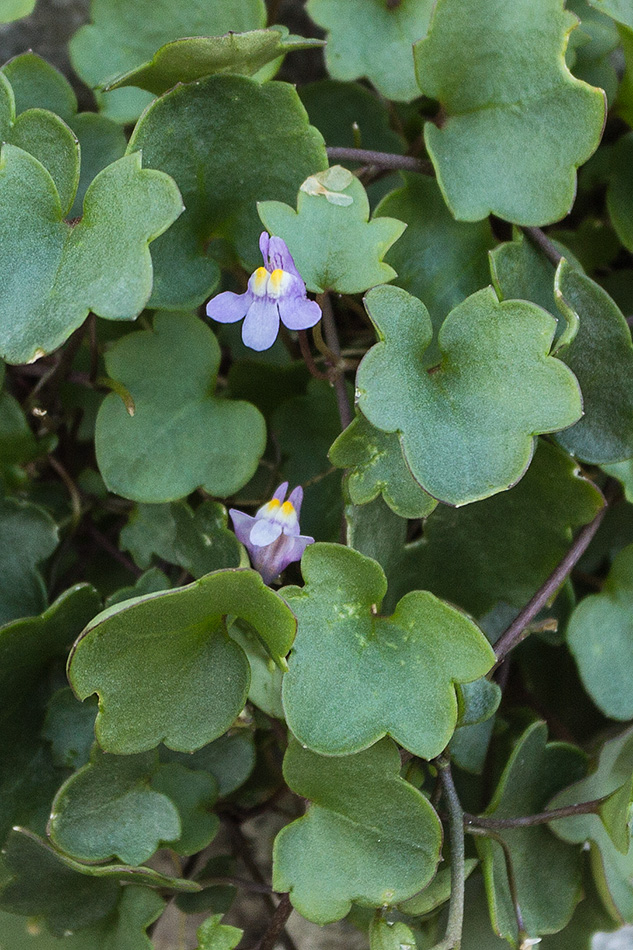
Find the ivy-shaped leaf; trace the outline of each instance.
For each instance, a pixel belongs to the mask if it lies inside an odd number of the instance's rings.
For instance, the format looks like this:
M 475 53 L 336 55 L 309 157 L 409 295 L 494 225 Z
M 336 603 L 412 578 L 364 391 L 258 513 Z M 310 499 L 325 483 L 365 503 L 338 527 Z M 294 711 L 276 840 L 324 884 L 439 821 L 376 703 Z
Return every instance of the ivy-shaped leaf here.
M 416 940 L 413 931 L 403 921 L 387 921 L 383 916 L 375 916 L 370 925 L 369 934 L 369 941 L 370 950 L 416 950 Z
M 58 192 L 63 214 L 67 214 L 73 202 L 79 179 L 80 165 L 78 142 L 72 131 L 60 117 L 42 108 L 29 109 L 16 116 L 16 106 L 12 88 L 4 73 L 0 71 L 0 136 L 2 141 L 24 149 L 40 161 L 52 176 Z
M 168 842 L 176 841 L 181 835 L 181 825 L 178 810 L 170 799 L 150 786 L 150 780 L 159 768 L 158 753 L 150 752 L 135 756 L 109 756 L 96 749 L 91 761 L 67 780 L 60 789 L 53 803 L 48 832 L 54 845 L 80 861 L 94 862 L 118 859 L 127 864 L 138 865 L 148 860 L 163 841 Z
M 321 40 L 289 35 L 289 30 L 281 25 L 267 30 L 254 30 L 242 33 L 230 32 L 220 36 L 188 37 L 172 41 L 158 49 L 152 59 L 108 83 L 105 92 L 127 86 L 138 87 L 160 96 L 178 83 L 187 83 L 218 73 L 228 73 L 240 75 L 253 76 L 275 61 L 281 61 L 288 52 L 321 47 L 325 44 Z
M 390 127 L 390 116 L 386 103 L 364 86 L 357 83 L 340 82 L 326 79 L 298 87 L 298 93 L 312 123 L 322 133 L 327 146 L 358 147 L 358 135 L 363 148 L 401 154 L 405 151 L 404 138 Z M 358 164 L 352 164 L 350 168 L 356 168 Z
M 330 544 L 314 544 L 307 549 L 302 560 L 305 587 L 284 587 L 282 595 L 297 617 L 298 629 L 281 693 L 289 727 L 302 744 L 324 755 L 346 755 L 366 748 L 387 734 L 418 756 L 431 759 L 447 745 L 458 719 L 454 683 L 471 681 L 488 672 L 494 662 L 494 654 L 483 634 L 469 618 L 426 592 L 414 591 L 401 600 L 391 617 L 380 616 L 380 609 L 387 587 L 381 565 L 348 548 Z M 323 705 L 323 695 L 328 694 L 328 704 Z
M 633 188 L 631 184 L 629 171 L 633 160 L 633 132 L 620 138 L 613 148 L 611 155 L 610 172 L 607 193 L 607 206 L 612 224 L 621 242 L 629 251 L 633 251 Z
M 606 104 L 604 92 L 574 78 L 563 62 L 568 36 L 578 20 L 563 8 L 563 0 L 517 0 L 510 8 L 501 0 L 483 5 L 477 0 L 437 0 L 428 35 L 414 47 L 417 78 L 423 94 L 440 101 L 441 111 L 436 123 L 427 121 L 424 131 L 426 147 L 436 169 L 440 187 L 454 216 L 461 220 L 477 221 L 491 214 L 525 225 L 543 225 L 563 218 L 571 208 L 575 194 L 576 168 L 588 159 L 598 146 L 605 118 Z M 479 51 L 476 56 L 463 55 L 468 48 Z
M 545 825 L 495 831 L 504 839 L 510 850 L 516 882 L 517 894 L 527 934 L 533 938 L 561 930 L 569 921 L 581 895 L 580 850 L 558 840 Z M 554 794 L 585 774 L 585 758 L 578 748 L 560 743 L 547 744 L 547 728 L 543 722 L 534 722 L 524 733 L 511 754 L 485 817 L 508 818 L 535 814 L 543 811 Z M 496 932 L 516 946 L 517 924 L 509 889 L 504 855 L 501 846 L 488 837 L 477 837 L 476 841 L 483 865 L 491 917 Z
M 9 23 L 27 16 L 32 12 L 35 6 L 36 0 L 1 0 L 0 7 L 0 22 L 5 23 Z
M 630 330 L 621 312 L 604 289 L 563 260 L 559 266 L 556 279 L 556 294 L 560 311 L 570 310 L 579 317 L 579 327 L 576 336 L 560 356 L 576 375 L 582 390 L 584 407 L 584 417 L 567 431 L 558 434 L 557 439 L 565 449 L 587 462 L 598 463 L 619 461 L 633 456 L 633 394 L 630 383 L 633 366 L 633 347 Z
M 470 296 L 447 317 L 437 338 L 442 357 L 440 364 L 427 372 L 423 355 L 432 338 L 431 320 L 422 303 L 399 288 L 385 286 L 374 289 L 366 296 L 366 307 L 381 341 L 368 352 L 357 371 L 358 406 L 372 424 L 386 432 L 398 432 L 407 463 L 415 479 L 434 497 L 455 506 L 482 499 L 510 487 L 522 477 L 532 457 L 535 434 L 555 431 L 575 423 L 581 415 L 580 389 L 568 367 L 549 355 L 555 327 L 553 319 L 532 304 L 520 301 L 499 302 L 491 287 Z
M 608 863 L 614 847 L 625 856 L 629 850 L 631 838 L 629 826 L 633 776 L 633 729 L 628 729 L 620 735 L 604 743 L 589 775 L 555 796 L 547 808 L 556 809 L 583 802 L 605 799 L 598 813 L 573 816 L 550 823 L 553 830 L 563 841 L 583 844 L 588 841 L 600 852 L 605 851 L 604 863 Z M 600 865 L 601 858 L 594 853 L 592 863 L 597 869 Z
M 633 603 L 633 545 L 629 545 L 617 555 L 600 593 L 585 597 L 574 610 L 568 626 L 567 643 L 576 660 L 584 687 L 598 707 L 611 719 L 626 720 L 633 718 L 633 615 L 631 611 Z
M 581 22 L 579 29 L 572 32 L 568 49 L 568 64 L 574 75 L 591 85 L 599 87 L 605 90 L 609 106 L 613 105 L 618 91 L 619 79 L 614 64 L 614 53 L 619 45 L 619 38 L 616 26 L 611 19 L 592 7 L 587 0 L 568 0 L 567 8 L 578 16 Z M 576 34 L 585 41 L 573 51 L 573 62 L 569 64 L 569 56 L 571 52 L 571 42 Z
M 85 927 L 110 913 L 116 905 L 120 889 L 117 880 L 111 877 L 96 877 L 82 874 L 71 868 L 47 845 L 36 836 L 20 829 L 12 829 L 3 853 L 3 865 L 10 878 L 0 889 L 0 909 L 26 916 L 42 916 L 53 935 L 61 938 L 66 932 Z
M 115 392 L 106 397 L 98 413 L 95 438 L 98 466 L 108 488 L 125 497 L 144 502 L 164 502 L 184 497 L 200 486 L 215 496 L 230 495 L 244 485 L 253 474 L 265 446 L 265 422 L 257 409 L 247 403 L 219 398 L 214 392 L 220 361 L 220 349 L 212 331 L 193 314 L 158 312 L 154 318 L 153 330 L 132 333 L 119 341 L 107 352 L 105 360 L 108 374 L 130 393 L 136 409 L 131 417 L 121 399 Z
M 257 246 L 261 227 L 255 202 L 268 199 L 294 202 L 297 190 L 307 176 L 328 167 L 322 137 L 308 123 L 306 114 L 294 88 L 284 82 L 261 85 L 251 78 L 219 75 L 177 87 L 157 101 L 143 114 L 130 140 L 129 150 L 142 149 L 144 165 L 170 173 L 179 186 L 187 209 L 176 226 L 152 248 L 155 274 L 152 306 L 174 308 L 199 305 L 210 295 L 220 277 L 217 265 L 206 249 L 211 239 L 222 237 L 233 243 L 238 255 L 252 270 L 262 262 Z M 165 137 L 165 127 L 173 131 Z
M 356 293 L 392 279 L 397 273 L 382 260 L 386 252 L 401 235 L 407 225 L 392 218 L 369 218 L 370 208 L 366 192 L 359 180 L 340 166 L 335 166 L 321 176 L 315 176 L 304 183 L 298 194 L 297 211 L 282 202 L 259 202 L 258 209 L 261 220 L 269 232 L 283 238 L 308 289 L 319 293 L 330 290 L 341 293 Z M 340 187 L 330 184 L 337 177 L 341 179 Z M 347 199 L 345 204 L 338 203 L 341 198 Z
M 335 79 L 346 81 L 362 78 L 368 78 L 383 96 L 392 100 L 408 102 L 420 96 L 415 77 L 412 55 L 412 45 L 426 35 L 434 0 L 406 0 L 390 5 L 383 0 L 349 0 L 343 5 L 335 0 L 309 0 L 307 7 L 308 13 L 317 24 L 327 30 L 326 63 L 329 74 Z
M 213 776 L 205 771 L 195 771 L 176 763 L 162 765 L 154 775 L 151 781 L 152 789 L 165 795 L 176 805 L 180 817 L 181 833 L 177 840 L 170 843 L 171 849 L 182 855 L 193 855 L 203 850 L 214 838 L 220 826 L 219 817 L 211 812 L 218 796 L 218 785 Z
M 500 600 L 521 608 L 545 581 L 570 547 L 574 530 L 594 519 L 604 502 L 599 489 L 581 474 L 576 464 L 565 452 L 541 440 L 527 474 L 515 487 L 476 504 L 457 509 L 440 505 L 426 523 L 423 538 L 406 547 L 393 571 L 388 573 L 389 579 L 401 593 L 413 586 L 421 586 L 480 617 Z
M 72 934 L 64 933 L 63 950 L 133 950 L 152 950 L 153 946 L 146 932 L 148 928 L 161 914 L 166 902 L 155 892 L 143 887 L 129 885 L 120 889 L 120 897 L 113 911 L 97 922 Z M 59 938 L 51 936 L 40 919 L 26 918 L 0 913 L 0 925 L 4 939 L 13 950 L 60 950 Z
M 227 513 L 223 505 L 207 499 L 193 511 L 185 502 L 173 502 L 168 505 L 139 505 L 132 511 L 128 522 L 121 532 L 120 545 L 131 553 L 139 567 L 146 569 L 150 566 L 154 555 L 167 562 L 184 567 L 195 579 L 214 570 L 239 566 L 240 558 L 239 543 L 234 533 L 227 528 Z
M 42 735 L 50 743 L 54 763 L 59 767 L 75 770 L 88 763 L 94 740 L 94 724 L 97 712 L 97 701 L 87 700 L 82 703 L 75 698 L 69 686 L 55 691 L 48 704 Z
M 334 442 L 329 453 L 330 460 L 338 467 L 351 469 L 346 476 L 346 483 L 351 502 L 355 505 L 362 505 L 371 502 L 380 495 L 394 512 L 404 518 L 424 518 L 434 510 L 437 503 L 414 479 L 405 461 L 397 434 L 381 432 L 373 426 L 359 413 L 353 421 Z
M 448 209 L 437 183 L 432 177 L 419 174 L 408 173 L 403 175 L 405 185 L 389 194 L 378 204 L 376 216 L 389 215 L 405 222 L 408 228 L 386 255 L 386 262 L 395 268 L 397 275 L 393 282 L 423 301 L 429 312 L 435 336 L 449 312 L 471 294 L 489 284 L 488 251 L 494 246 L 495 240 L 488 220 L 475 223 L 456 221 Z M 440 358 L 435 340 L 426 353 L 429 367 Z
M 32 504 L 12 498 L 0 499 L 0 624 L 5 624 L 21 617 L 39 614 L 45 608 L 47 600 L 45 583 L 38 566 L 52 554 L 59 542 L 57 525 L 44 509 Z
M 48 110 L 61 118 L 72 130 L 79 142 L 81 158 L 81 168 L 72 206 L 68 214 L 69 219 L 81 217 L 84 197 L 89 184 L 101 170 L 124 155 L 128 143 L 123 129 L 111 119 L 93 112 L 77 113 L 78 105 L 74 90 L 64 75 L 35 53 L 28 52 L 16 56 L 3 66 L 1 71 L 9 79 L 15 98 L 15 110 L 19 116 L 29 109 Z M 44 158 L 34 153 L 46 165 Z
M 289 893 L 293 905 L 307 919 L 323 925 L 338 920 L 349 912 L 353 900 L 374 907 L 398 903 L 420 890 L 435 874 L 441 843 L 441 827 L 435 811 L 424 796 L 400 777 L 400 758 L 395 744 L 385 739 L 363 752 L 349 757 L 325 758 L 303 749 L 295 742 L 290 743 L 284 761 L 284 777 L 291 790 L 311 801 L 307 814 L 283 828 L 275 840 L 273 856 L 273 889 Z
M 92 22 L 80 28 L 70 41 L 70 53 L 73 67 L 82 80 L 92 88 L 105 86 L 109 80 L 140 66 L 151 58 L 159 47 L 181 37 L 216 36 L 230 32 L 243 32 L 264 27 L 266 23 L 265 0 L 195 0 L 183 5 L 159 2 L 148 7 L 144 0 L 129 0 L 123 6 L 116 0 L 93 0 L 91 7 Z M 136 89 L 127 89 L 104 94 L 97 92 L 97 99 L 101 109 L 121 123 L 133 122 L 151 100 L 151 96 Z
M 189 769 L 208 771 L 217 782 L 219 796 L 228 796 L 246 782 L 254 769 L 256 752 L 254 745 L 252 732 L 242 728 L 233 730 L 193 753 L 180 753 L 162 747 L 160 754 L 162 762 L 179 764 Z
M 140 154 L 129 155 L 107 167 L 93 181 L 86 194 L 83 219 L 74 228 L 62 220 L 62 211 L 53 179 L 37 159 L 16 146 L 3 145 L 0 166 L 0 203 L 5 240 L 0 255 L 0 265 L 7 276 L 0 291 L 0 352 L 8 362 L 25 363 L 55 349 L 82 323 L 90 310 L 107 319 L 133 319 L 144 308 L 152 288 L 152 266 L 148 244 L 177 218 L 183 208 L 177 187 L 166 174 L 142 168 Z M 27 269 L 30 281 L 22 280 Z
M 242 929 L 220 923 L 222 919 L 222 914 L 214 914 L 205 920 L 197 930 L 198 950 L 234 950 L 244 935 Z
M 191 753 L 226 732 L 245 704 L 249 683 L 249 665 L 243 650 L 228 636 L 225 619 L 228 614 L 244 619 L 255 629 L 271 656 L 283 669 L 294 635 L 295 619 L 281 599 L 264 585 L 259 575 L 250 569 L 212 573 L 188 586 L 118 605 L 98 615 L 75 644 L 69 663 L 69 681 L 81 700 L 97 691 L 100 700 L 96 728 L 98 741 L 105 750 L 122 755 L 147 751 L 163 741 L 169 748 Z

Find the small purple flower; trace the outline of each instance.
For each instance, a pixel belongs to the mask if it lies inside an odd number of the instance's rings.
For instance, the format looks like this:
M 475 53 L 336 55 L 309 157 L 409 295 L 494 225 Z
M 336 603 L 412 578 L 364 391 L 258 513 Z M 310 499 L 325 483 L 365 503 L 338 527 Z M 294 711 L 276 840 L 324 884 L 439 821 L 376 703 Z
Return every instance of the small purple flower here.
M 250 277 L 247 291 L 241 295 L 227 290 L 208 301 L 206 311 L 208 316 L 221 323 L 233 323 L 245 318 L 242 330 L 242 338 L 245 345 L 257 351 L 265 350 L 271 347 L 277 338 L 280 320 L 289 330 L 299 330 L 311 328 L 322 318 L 321 309 L 317 303 L 307 298 L 305 284 L 284 241 L 278 237 L 271 237 L 264 231 L 260 236 L 259 245 L 265 265 L 257 269 Z
M 276 490 L 271 500 L 262 506 L 253 517 L 235 509 L 229 509 L 237 538 L 247 549 L 253 566 L 262 576 L 267 585 L 291 563 L 300 560 L 306 547 L 314 542 L 314 538 L 300 535 L 299 516 L 303 498 L 303 490 L 300 486 L 293 490 L 288 499 L 284 501 L 288 487 L 288 482 L 284 482 Z

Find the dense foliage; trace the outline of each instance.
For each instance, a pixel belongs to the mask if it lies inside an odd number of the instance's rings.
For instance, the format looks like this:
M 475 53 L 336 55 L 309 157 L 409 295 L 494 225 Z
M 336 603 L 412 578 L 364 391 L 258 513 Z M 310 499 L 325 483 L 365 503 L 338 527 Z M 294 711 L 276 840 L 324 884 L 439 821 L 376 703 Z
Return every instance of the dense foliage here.
M 198 950 L 296 947 L 285 926 L 293 911 L 321 926 L 347 919 L 376 950 L 491 950 L 502 947 L 589 950 L 593 933 L 633 922 L 633 348 L 633 0 L 328 0 L 299 3 L 256 0 L 92 0 L 89 19 L 70 40 L 71 76 L 27 50 L 0 68 L 0 840 L 0 944 L 4 950 L 131 950 L 196 945 L 165 934 L 166 921 L 196 919 Z M 33 0 L 0 0 L 3 23 L 31 14 Z M 243 914 L 244 895 L 262 903 L 259 928 Z

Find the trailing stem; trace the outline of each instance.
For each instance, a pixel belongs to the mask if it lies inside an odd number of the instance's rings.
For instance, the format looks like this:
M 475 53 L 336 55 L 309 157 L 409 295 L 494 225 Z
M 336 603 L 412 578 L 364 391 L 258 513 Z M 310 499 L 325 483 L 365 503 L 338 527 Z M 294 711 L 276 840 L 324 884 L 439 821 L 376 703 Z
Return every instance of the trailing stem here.
M 494 647 L 498 664 L 505 658 L 507 654 L 523 640 L 527 634 L 529 624 L 546 605 L 569 575 L 586 550 L 597 531 L 604 517 L 607 507 L 606 503 L 591 522 L 583 527 L 576 538 L 570 549 L 541 587 L 497 641 Z
M 328 293 L 318 295 L 317 299 L 323 314 L 322 320 L 327 350 L 330 354 L 328 358 L 331 369 L 329 377 L 335 389 L 341 425 L 343 430 L 353 421 L 353 412 L 349 400 L 346 387 L 344 373 L 344 366 L 339 339 L 330 299 Z
M 535 826 L 570 817 L 586 814 L 597 814 L 605 799 L 599 799 L 559 808 L 527 816 L 522 816 L 511 818 L 496 818 L 482 817 L 464 813 L 464 823 L 467 830 L 473 827 L 484 829 L 511 829 Z
M 465 858 L 464 813 L 453 780 L 449 760 L 441 756 L 434 761 L 438 768 L 438 774 L 448 807 L 451 850 L 451 893 L 448 919 L 445 937 L 433 950 L 459 950 L 462 938 L 465 892 Z

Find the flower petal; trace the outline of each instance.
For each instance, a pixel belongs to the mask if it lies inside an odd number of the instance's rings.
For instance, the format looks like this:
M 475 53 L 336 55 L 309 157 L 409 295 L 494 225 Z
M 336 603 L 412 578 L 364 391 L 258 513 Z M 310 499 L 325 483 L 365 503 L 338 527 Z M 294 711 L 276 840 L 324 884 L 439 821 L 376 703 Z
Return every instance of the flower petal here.
M 250 532 L 255 522 L 255 518 L 241 511 L 234 509 L 229 509 L 229 514 L 232 520 L 236 536 L 240 542 L 246 546 L 250 543 Z
M 288 500 L 293 506 L 296 512 L 298 518 L 299 518 L 302 504 L 303 500 L 303 489 L 301 486 L 297 486 L 291 493 Z
M 264 265 L 268 265 L 269 251 L 269 247 L 270 237 L 267 231 L 263 231 L 260 235 L 259 242 L 259 248 L 263 258 Z
M 271 347 L 275 341 L 279 330 L 279 315 L 277 304 L 264 298 L 253 300 L 247 314 L 242 329 L 242 338 L 245 345 L 257 351 L 262 351 Z
M 268 249 L 269 256 L 272 269 L 280 269 L 290 273 L 299 279 L 303 287 L 306 287 L 297 269 L 291 254 L 285 242 L 279 237 L 274 236 L 270 238 Z
M 236 294 L 230 291 L 226 291 L 209 300 L 206 309 L 207 316 L 221 323 L 231 323 L 236 322 L 244 317 L 253 301 L 253 295 L 248 291 L 242 294 Z
M 280 503 L 283 503 L 289 486 L 289 484 L 286 480 L 285 482 L 281 483 L 275 491 L 272 497 L 273 499 L 277 499 Z M 291 496 L 289 500 L 292 500 L 292 494 Z
M 293 330 L 297 330 L 306 329 L 314 326 L 321 319 L 322 313 L 318 304 L 314 301 L 302 296 L 280 298 L 279 303 L 279 310 L 282 321 L 287 328 Z
M 282 526 L 274 521 L 265 518 L 261 518 L 256 520 L 251 529 L 249 542 L 257 547 L 265 547 L 271 544 L 278 539 L 282 532 Z

